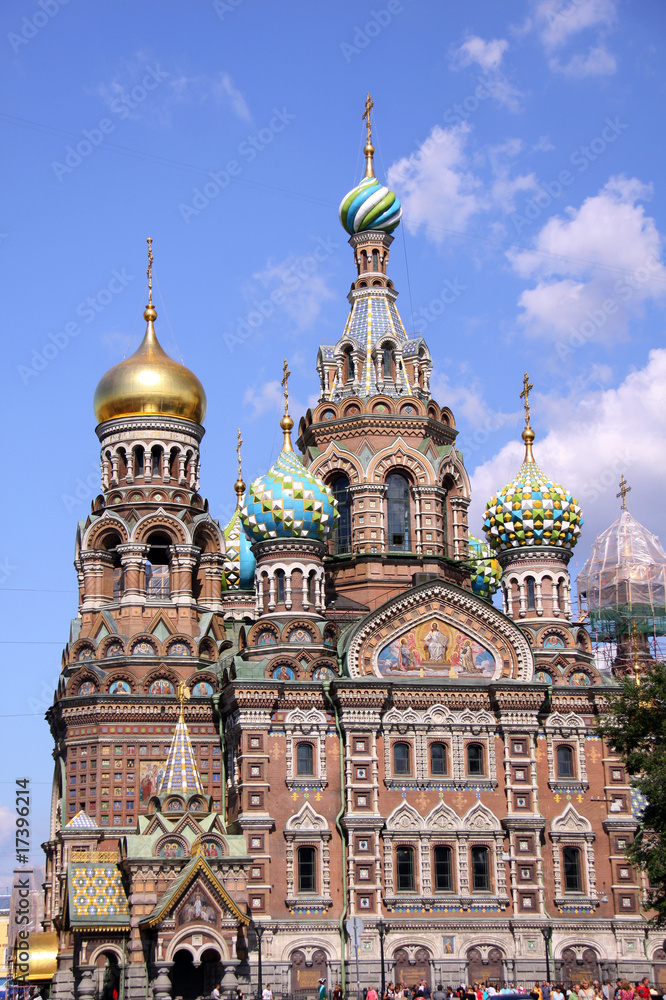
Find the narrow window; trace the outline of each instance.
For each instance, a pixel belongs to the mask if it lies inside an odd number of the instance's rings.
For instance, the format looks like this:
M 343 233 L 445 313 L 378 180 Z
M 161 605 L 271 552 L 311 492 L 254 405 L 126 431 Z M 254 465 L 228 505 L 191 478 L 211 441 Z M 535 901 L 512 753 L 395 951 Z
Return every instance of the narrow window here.
M 383 376 L 384 380 L 390 380 L 393 376 L 393 353 L 391 347 L 387 347 L 382 350 L 382 360 Z
M 168 598 L 170 590 L 169 583 L 169 565 L 155 565 L 148 561 L 146 563 L 146 593 L 149 598 L 157 599 Z
M 134 472 L 135 476 L 143 476 L 144 472 L 144 449 L 141 447 L 136 447 L 134 454 L 135 471 Z
M 478 744 L 469 744 L 467 748 L 467 769 L 469 775 L 484 775 L 484 756 L 482 746 Z
M 446 745 L 442 743 L 433 743 L 430 747 L 430 763 L 432 775 L 443 775 L 447 773 L 447 752 Z
M 411 772 L 410 749 L 409 744 L 400 742 L 395 744 L 393 750 L 394 775 L 409 775 Z
M 314 848 L 310 847 L 302 847 L 298 849 L 298 891 L 303 893 L 316 891 L 316 853 Z
M 349 490 L 350 482 L 346 475 L 340 475 L 333 481 L 332 488 L 334 497 L 337 502 L 337 509 L 339 516 L 336 520 L 333 537 L 333 551 L 335 555 L 351 552 L 351 495 Z
M 561 778 L 574 778 L 574 769 L 573 752 L 571 747 L 564 745 L 557 747 L 557 775 Z
M 397 886 L 398 892 L 411 892 L 415 890 L 414 869 L 414 850 L 410 847 L 399 847 L 396 852 L 396 864 Z
M 410 551 L 410 511 L 409 488 L 407 480 L 400 474 L 395 473 L 388 476 L 386 480 L 387 488 L 388 547 L 390 551 Z
M 123 593 L 124 587 L 124 571 L 121 565 L 118 567 L 114 567 L 113 572 L 113 600 L 119 600 Z
M 352 348 L 348 348 L 345 350 L 346 370 L 346 376 L 345 383 L 353 382 L 355 377 L 355 369 Z
M 314 758 L 313 747 L 311 743 L 302 742 L 297 745 L 296 760 L 296 771 L 298 775 L 314 775 Z
M 283 570 L 277 570 L 275 574 L 276 584 L 276 599 L 277 603 L 284 603 L 285 599 L 285 574 Z
M 316 601 L 316 578 L 313 572 L 309 577 L 308 584 L 308 599 L 310 604 L 314 605 Z
M 377 249 L 373 249 L 372 254 L 372 271 L 378 271 L 379 267 L 379 257 Z
M 473 847 L 471 852 L 472 860 L 473 890 L 478 892 L 490 890 L 490 876 L 489 853 L 488 848 L 484 847 Z
M 535 610 L 535 580 L 531 577 L 526 577 L 526 586 L 527 608 L 529 610 Z
M 452 891 L 453 887 L 452 878 L 451 848 L 444 846 L 437 846 L 434 851 L 434 873 L 435 891 L 440 892 Z
M 153 477 L 158 477 L 160 474 L 160 463 L 161 449 L 157 448 L 154 448 L 151 453 L 151 472 Z
M 565 892 L 582 892 L 582 884 L 580 860 L 580 851 L 576 848 L 568 847 L 563 849 L 562 855 L 563 859 L 564 879 Z

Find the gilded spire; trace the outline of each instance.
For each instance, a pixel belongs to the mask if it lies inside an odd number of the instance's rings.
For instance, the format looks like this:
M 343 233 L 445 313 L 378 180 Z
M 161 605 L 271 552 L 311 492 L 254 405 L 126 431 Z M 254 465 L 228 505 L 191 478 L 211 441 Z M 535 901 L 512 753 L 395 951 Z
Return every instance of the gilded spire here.
M 366 166 L 365 177 L 368 178 L 374 177 L 373 157 L 375 149 L 372 144 L 371 131 L 371 111 L 374 106 L 374 102 L 369 93 L 367 93 L 364 111 L 361 118 L 365 120 L 367 132 L 366 144 L 364 148 L 364 152 L 366 159 Z
M 243 496 L 245 491 L 246 485 L 242 478 L 241 455 L 241 448 L 243 441 L 240 426 L 238 429 L 238 441 L 236 449 L 238 457 L 238 477 L 236 482 L 234 485 L 234 489 L 237 495 L 237 506 L 241 505 Z
M 153 264 L 152 237 L 147 237 L 148 251 L 148 263 L 147 270 L 148 290 L 149 294 L 148 299 L 148 303 L 144 312 L 144 319 L 148 322 L 153 322 L 158 317 L 152 301 L 152 270 Z
M 532 450 L 532 444 L 535 438 L 535 434 L 530 424 L 530 408 L 529 396 L 530 392 L 533 388 L 533 384 L 529 380 L 527 372 L 525 372 L 523 382 L 523 390 L 520 394 L 520 398 L 524 399 L 525 423 L 525 427 L 522 433 L 522 438 L 526 445 L 525 462 L 534 462 L 534 458 Z
M 619 485 L 621 491 L 616 494 L 617 498 L 622 498 L 621 510 L 627 510 L 626 499 L 626 494 L 631 491 L 632 487 L 628 486 L 627 481 L 624 475 L 622 475 Z
M 157 789 L 157 796 L 163 796 L 169 794 L 176 794 L 189 795 L 194 793 L 203 794 L 204 790 L 197 767 L 195 757 L 184 716 L 184 702 L 191 697 L 189 689 L 182 680 L 178 686 L 177 696 L 180 704 L 180 710 L 178 722 L 175 729 L 162 778 Z
M 293 451 L 291 440 L 290 433 L 294 425 L 293 419 L 289 416 L 288 401 L 289 396 L 288 387 L 288 381 L 291 373 L 288 367 L 287 359 L 285 357 L 283 365 L 283 377 L 281 381 L 284 392 L 284 415 L 280 423 L 280 426 L 284 433 L 283 451 Z

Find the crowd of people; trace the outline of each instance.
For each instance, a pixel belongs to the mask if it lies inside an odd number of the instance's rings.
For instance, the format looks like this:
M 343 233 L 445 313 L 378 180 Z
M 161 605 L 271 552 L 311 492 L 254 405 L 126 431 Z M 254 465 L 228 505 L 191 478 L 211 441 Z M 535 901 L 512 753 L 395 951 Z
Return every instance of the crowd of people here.
M 651 986 L 647 976 L 642 981 L 631 984 L 627 979 L 617 979 L 615 985 L 608 981 L 602 984 L 595 980 L 591 981 L 586 980 L 569 986 L 543 981 L 535 983 L 531 988 L 522 984 L 491 985 L 477 983 L 457 986 L 439 985 L 431 990 L 425 979 L 409 987 L 404 982 L 388 983 L 382 995 L 373 987 L 363 989 L 363 1000 L 489 1000 L 494 997 L 508 998 L 507 994 L 523 996 L 532 1000 L 666 1000 L 666 987 L 658 990 Z M 331 992 L 331 1000 L 345 1000 L 341 985 L 337 984 Z M 326 1000 L 326 991 L 320 987 L 319 1000 Z M 355 996 L 355 990 L 349 990 L 350 997 Z

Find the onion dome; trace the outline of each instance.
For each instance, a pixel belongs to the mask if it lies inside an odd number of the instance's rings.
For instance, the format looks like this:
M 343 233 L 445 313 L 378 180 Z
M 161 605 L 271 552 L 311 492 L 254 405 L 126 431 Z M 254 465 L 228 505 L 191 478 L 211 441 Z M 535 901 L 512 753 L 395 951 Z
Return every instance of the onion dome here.
M 293 451 L 290 434 L 294 422 L 288 414 L 288 397 L 287 382 L 289 374 L 285 360 L 283 384 L 285 388 L 285 413 L 280 424 L 284 434 L 283 448 L 276 462 L 265 475 L 257 478 L 250 486 L 241 510 L 241 520 L 248 538 L 253 542 L 279 538 L 307 538 L 324 541 L 332 530 L 337 515 L 336 506 L 332 491 L 320 479 L 308 472 Z
M 111 368 L 101 379 L 95 391 L 94 408 L 98 423 L 121 417 L 144 415 L 170 416 L 202 424 L 206 411 L 206 396 L 201 382 L 188 368 L 172 359 L 162 348 L 155 333 L 154 324 L 157 314 L 152 302 L 151 272 L 152 254 L 149 240 L 149 301 L 143 315 L 147 323 L 146 333 L 137 351 L 130 357 Z
M 238 477 L 234 487 L 237 497 L 237 505 L 229 522 L 224 529 L 225 551 L 223 574 L 223 590 L 253 590 L 256 560 L 251 550 L 251 543 L 244 530 L 241 518 L 241 511 L 245 489 L 245 484 L 242 478 L 241 469 L 241 455 L 242 435 L 239 427 L 237 448 L 238 456 Z
M 536 463 L 532 451 L 535 434 L 529 423 L 529 391 L 532 387 L 525 373 L 525 391 L 520 395 L 525 397 L 526 425 L 522 435 L 526 448 L 525 459 L 516 477 L 491 498 L 486 507 L 483 526 L 487 540 L 493 551 L 498 554 L 515 548 L 527 546 L 546 546 L 571 550 L 578 540 L 583 522 L 581 509 L 576 500 L 564 487 L 547 478 Z
M 471 534 L 468 539 L 469 556 L 472 566 L 471 579 L 473 593 L 477 596 L 489 601 L 499 586 L 502 570 L 489 545 Z
M 388 187 L 381 185 L 375 176 L 373 162 L 374 148 L 371 141 L 371 130 L 370 111 L 374 103 L 368 94 L 366 101 L 366 109 L 363 116 L 366 120 L 367 139 L 364 151 L 366 158 L 366 171 L 363 180 L 344 197 L 339 209 L 339 215 L 342 225 L 350 235 L 370 230 L 392 232 L 399 224 L 402 212 L 400 200 Z

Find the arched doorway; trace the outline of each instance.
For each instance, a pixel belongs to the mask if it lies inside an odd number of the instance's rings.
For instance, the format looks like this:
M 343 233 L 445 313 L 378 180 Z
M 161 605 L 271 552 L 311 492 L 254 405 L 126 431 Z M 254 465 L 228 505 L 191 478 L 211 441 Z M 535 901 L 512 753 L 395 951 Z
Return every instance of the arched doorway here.
M 321 948 L 313 951 L 311 963 L 306 965 L 306 957 L 303 951 L 297 949 L 291 955 L 291 992 L 296 996 L 310 996 L 317 993 L 318 981 L 321 977 L 326 981 L 328 990 L 327 958 L 326 954 Z
M 116 996 L 120 996 L 121 992 L 120 985 L 120 968 L 118 958 L 113 952 L 102 952 L 96 959 L 97 974 L 96 995 L 101 1000 L 112 1000 L 115 989 Z
M 666 986 L 666 952 L 660 948 L 655 952 L 652 960 L 654 973 L 653 978 L 654 983 L 659 987 L 663 987 Z
M 423 979 L 431 986 L 431 968 L 430 964 L 431 956 L 427 949 L 418 946 L 413 953 L 413 957 L 410 961 L 408 950 L 404 948 L 397 949 L 393 954 L 394 970 L 393 981 L 397 984 L 402 982 L 411 989 Z
M 595 980 L 600 978 L 597 952 L 593 949 L 585 946 L 580 953 L 580 958 L 577 957 L 576 952 L 573 948 L 567 948 L 562 952 L 561 961 L 561 978 L 566 985 L 573 984 L 579 984 L 586 979 L 590 984 Z
M 498 985 L 503 983 L 502 952 L 497 948 L 489 948 L 486 961 L 484 962 L 481 950 L 477 948 L 470 948 L 467 953 L 467 960 L 468 964 L 467 979 L 468 984 L 473 985 L 477 983 L 485 985 Z
M 172 987 L 171 995 L 181 997 L 185 1000 L 191 1000 L 204 995 L 204 968 L 202 964 L 195 968 L 193 956 L 188 950 L 180 949 L 174 956 L 174 963 L 170 972 Z

